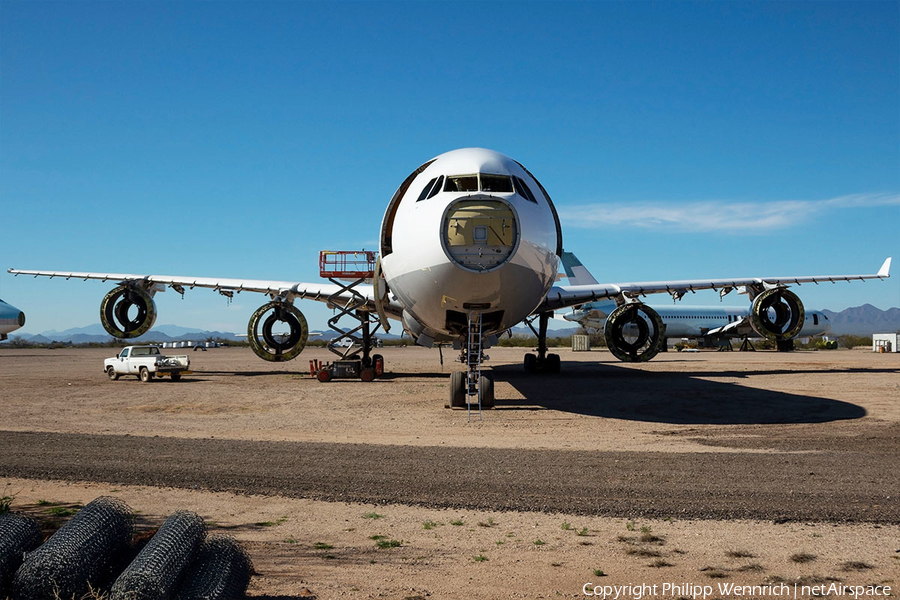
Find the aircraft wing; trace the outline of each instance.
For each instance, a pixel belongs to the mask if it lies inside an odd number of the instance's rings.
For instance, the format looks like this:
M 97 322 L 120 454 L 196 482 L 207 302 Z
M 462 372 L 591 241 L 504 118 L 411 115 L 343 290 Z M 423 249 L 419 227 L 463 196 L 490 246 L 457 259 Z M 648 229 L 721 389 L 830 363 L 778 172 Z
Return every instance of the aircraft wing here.
M 329 283 L 309 283 L 281 281 L 195 277 L 109 273 L 73 272 L 22 270 L 9 268 L 7 272 L 17 275 L 29 275 L 37 277 L 109 281 L 117 284 L 134 283 L 141 283 L 148 287 L 153 284 L 171 287 L 180 293 L 187 289 L 202 288 L 212 289 L 227 296 L 246 291 L 274 295 L 292 295 L 297 298 L 327 302 L 330 296 L 341 290 L 340 286 Z M 365 297 L 374 311 L 375 305 L 372 285 L 361 285 L 353 288 Z M 388 313 L 399 316 L 399 307 L 385 306 Z M 348 292 L 336 297 L 345 303 L 351 296 Z
M 798 285 L 806 283 L 835 283 L 839 281 L 850 281 L 888 278 L 891 262 L 890 256 L 884 262 L 878 272 L 873 274 L 846 275 L 757 277 L 625 283 L 558 286 L 552 287 L 545 300 L 534 313 L 563 308 L 588 302 L 617 297 L 621 295 L 634 298 L 659 293 L 667 293 L 678 299 L 689 292 L 710 289 L 717 290 L 723 295 L 735 289 L 755 287 L 761 289 L 777 286 Z
M 742 319 L 730 322 L 723 326 L 709 330 L 706 334 L 706 336 L 715 336 L 724 334 L 735 333 L 737 332 L 739 328 L 746 327 L 750 327 L 748 316 Z

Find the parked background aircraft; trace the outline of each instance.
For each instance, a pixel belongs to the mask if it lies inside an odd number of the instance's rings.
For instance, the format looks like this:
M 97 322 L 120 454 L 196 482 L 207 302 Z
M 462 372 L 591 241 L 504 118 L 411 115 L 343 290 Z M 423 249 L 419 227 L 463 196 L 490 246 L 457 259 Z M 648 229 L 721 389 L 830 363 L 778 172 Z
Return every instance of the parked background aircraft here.
M 734 338 L 763 337 L 754 330 L 751 323 L 752 307 L 716 306 L 676 306 L 653 305 L 652 307 L 659 315 L 665 328 L 663 338 L 660 343 L 660 349 L 665 349 L 666 340 L 670 338 L 692 338 L 712 340 Z M 566 320 L 579 323 L 583 327 L 605 333 L 607 319 L 617 307 L 616 301 L 606 300 L 575 306 L 572 311 L 563 315 Z M 805 317 L 801 328 L 794 338 L 776 340 L 782 350 L 793 344 L 793 339 L 827 334 L 830 329 L 828 317 L 820 311 L 805 311 Z M 562 261 L 569 283 L 573 285 L 592 285 L 598 282 L 573 253 L 563 252 Z M 633 338 L 639 334 L 636 325 L 632 324 L 624 329 L 625 338 Z
M 2 300 L 0 300 L 0 340 L 4 340 L 8 339 L 8 334 L 24 326 L 25 322 L 25 314 L 20 310 L 10 305 Z
M 713 289 L 724 295 L 736 289 L 752 298 L 751 325 L 762 335 L 777 340 L 793 338 L 803 327 L 804 313 L 800 299 L 786 287 L 790 284 L 889 277 L 889 258 L 877 274 L 857 275 L 760 277 L 578 285 L 554 285 L 562 252 L 562 233 L 557 212 L 547 191 L 524 166 L 504 154 L 480 148 L 467 148 L 444 153 L 418 167 L 401 184 L 389 202 L 380 229 L 380 255 L 374 265 L 373 285 L 358 287 L 361 312 L 372 315 L 386 328 L 388 318 L 397 319 L 420 346 L 450 341 L 460 352 L 467 371 L 451 375 L 450 405 L 493 404 L 493 375 L 481 370 L 484 348 L 489 347 L 496 335 L 527 319 L 538 319 L 538 353 L 525 355 L 524 366 L 528 372 L 559 372 L 560 356 L 546 352 L 547 323 L 556 309 L 612 298 L 618 305 L 605 324 L 611 351 L 624 360 L 648 360 L 659 351 L 663 323 L 657 312 L 639 300 L 650 293 L 668 293 L 678 300 L 692 290 Z M 353 298 L 335 279 L 333 284 L 137 274 L 44 271 L 9 269 L 9 273 L 70 279 L 96 279 L 117 284 L 101 301 L 101 323 L 112 336 L 134 338 L 151 329 L 157 314 L 153 296 L 169 287 L 179 292 L 197 287 L 210 288 L 230 297 L 243 291 L 267 294 L 271 300 L 252 313 L 248 326 L 248 338 L 255 354 L 269 361 L 293 360 L 302 350 L 309 335 L 305 318 L 293 303 L 297 299 L 315 299 L 336 306 Z M 629 325 L 638 331 L 635 339 L 626 339 L 624 333 Z M 372 368 L 366 345 L 365 368 Z M 276 326 L 286 329 L 286 335 L 275 334 Z

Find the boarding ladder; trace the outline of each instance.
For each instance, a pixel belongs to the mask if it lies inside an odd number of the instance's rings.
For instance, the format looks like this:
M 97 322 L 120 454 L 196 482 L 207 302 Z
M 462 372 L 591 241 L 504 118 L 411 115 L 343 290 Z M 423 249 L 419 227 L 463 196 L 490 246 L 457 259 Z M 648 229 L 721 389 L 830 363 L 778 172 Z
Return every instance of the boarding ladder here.
M 473 405 L 477 405 L 478 415 L 478 421 L 482 416 L 481 388 L 482 336 L 482 313 L 470 311 L 468 317 L 467 356 L 466 355 L 467 373 L 466 387 L 467 391 L 467 420 L 471 420 Z
M 345 360 L 359 359 L 361 353 L 364 364 L 369 362 L 369 353 L 373 344 L 371 338 L 379 328 L 381 322 L 372 315 L 368 308 L 367 300 L 355 287 L 370 280 L 374 277 L 376 253 L 369 251 L 320 251 L 320 275 L 340 287 L 327 298 L 327 305 L 338 312 L 328 322 L 328 326 L 339 335 L 327 344 L 328 349 Z M 340 320 L 347 315 L 358 321 L 358 325 L 348 329 L 339 325 Z M 337 342 L 346 338 L 352 342 L 348 348 L 336 347 Z M 375 322 L 375 328 L 369 327 Z

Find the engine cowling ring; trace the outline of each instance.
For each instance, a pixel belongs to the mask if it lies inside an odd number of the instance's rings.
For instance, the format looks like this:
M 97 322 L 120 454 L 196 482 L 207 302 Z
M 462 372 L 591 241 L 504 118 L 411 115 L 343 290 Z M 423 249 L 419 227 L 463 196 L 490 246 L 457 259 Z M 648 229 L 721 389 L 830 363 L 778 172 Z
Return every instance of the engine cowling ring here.
M 121 285 L 105 295 L 100 306 L 100 315 L 101 323 L 105 330 L 115 338 L 124 339 L 136 338 L 144 334 L 151 329 L 157 319 L 157 312 L 155 302 L 150 294 L 144 289 L 136 285 Z M 132 306 L 137 307 L 138 315 L 132 319 L 128 317 L 128 313 Z
M 611 312 L 604 327 L 604 333 L 608 348 L 615 357 L 624 362 L 643 362 L 648 361 L 658 354 L 665 339 L 663 335 L 664 325 L 660 316 L 655 310 L 647 306 L 637 302 L 621 305 Z M 637 329 L 635 341 L 630 341 L 625 338 L 625 327 L 631 324 Z
M 805 310 L 799 297 L 791 291 L 784 288 L 774 288 L 763 292 L 756 297 L 751 305 L 750 323 L 755 332 L 767 339 L 774 340 L 787 340 L 792 339 L 798 335 L 803 326 L 805 318 Z M 770 308 L 774 315 L 774 321 L 769 314 Z
M 281 362 L 291 360 L 301 353 L 306 344 L 309 332 L 307 322 L 302 312 L 290 303 L 276 301 L 272 301 L 258 308 L 253 314 L 248 323 L 248 340 L 254 353 L 262 359 L 273 362 Z M 290 329 L 290 333 L 282 339 L 272 333 L 272 328 L 278 321 L 286 323 Z M 267 318 L 262 318 L 271 312 Z

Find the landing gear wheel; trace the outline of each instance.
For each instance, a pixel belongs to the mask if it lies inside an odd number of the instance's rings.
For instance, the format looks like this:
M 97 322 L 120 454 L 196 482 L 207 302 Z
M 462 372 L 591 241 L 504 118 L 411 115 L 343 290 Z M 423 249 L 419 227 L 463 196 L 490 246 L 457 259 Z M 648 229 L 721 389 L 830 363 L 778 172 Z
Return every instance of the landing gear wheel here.
M 529 353 L 524 356 L 524 369 L 526 373 L 535 373 L 537 370 L 537 356 Z
M 370 367 L 365 367 L 360 372 L 360 379 L 364 382 L 369 382 L 373 381 L 376 377 L 376 370 Z
M 152 375 L 146 367 L 140 367 L 139 378 L 141 382 L 146 383 L 150 381 L 152 377 Z
M 106 372 L 109 379 L 113 381 L 114 381 L 118 380 L 119 376 L 119 375 L 115 370 L 113 367 L 109 367 Z
M 451 408 L 466 408 L 466 373 L 464 372 L 456 371 L 451 373 L 450 380 L 450 404 Z
M 374 369 L 377 377 L 381 377 L 384 373 L 384 360 L 383 356 L 379 354 L 372 355 L 372 366 Z
M 481 374 L 479 385 L 481 392 L 481 404 L 482 408 L 493 408 L 495 399 L 494 392 L 494 385 L 493 374 Z
M 559 354 L 547 354 L 545 363 L 544 367 L 544 371 L 548 373 L 559 373 L 561 364 Z
M 323 383 L 328 382 L 332 379 L 331 372 L 325 369 L 321 369 L 316 373 L 316 377 L 318 381 Z

